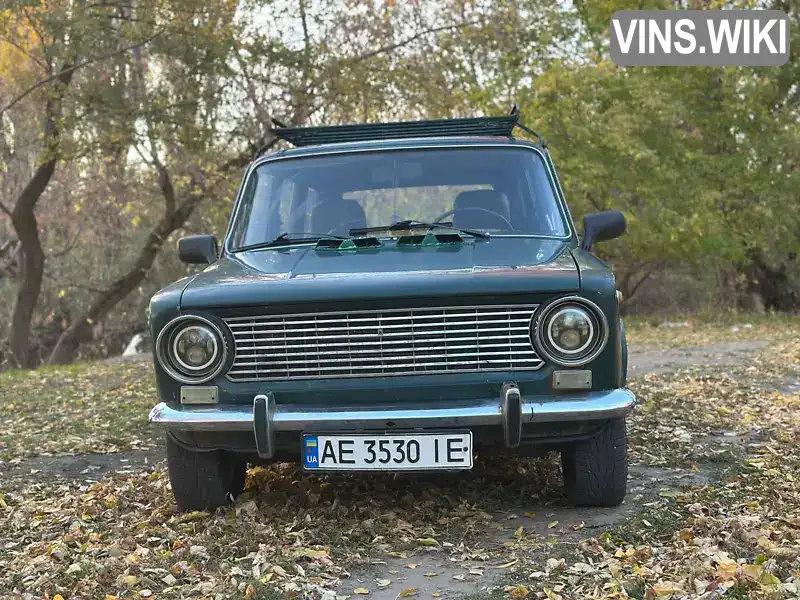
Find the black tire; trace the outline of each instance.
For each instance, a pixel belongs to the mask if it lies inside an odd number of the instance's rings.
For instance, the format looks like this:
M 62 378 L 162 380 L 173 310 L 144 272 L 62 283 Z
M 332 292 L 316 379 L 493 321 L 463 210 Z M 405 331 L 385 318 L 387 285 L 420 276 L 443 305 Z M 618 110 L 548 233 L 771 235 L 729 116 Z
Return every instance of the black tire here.
M 628 459 L 627 454 L 627 437 L 624 417 L 613 420 L 593 437 L 571 444 L 561 452 L 565 489 L 569 499 L 574 505 L 606 507 L 615 506 L 622 502 L 627 492 Z
M 174 497 L 179 509 L 183 511 L 214 509 L 226 505 L 243 491 L 247 466 L 246 461 L 229 452 L 221 451 L 200 452 L 189 450 L 175 441 L 171 436 L 167 434 L 167 459 L 169 475 Z

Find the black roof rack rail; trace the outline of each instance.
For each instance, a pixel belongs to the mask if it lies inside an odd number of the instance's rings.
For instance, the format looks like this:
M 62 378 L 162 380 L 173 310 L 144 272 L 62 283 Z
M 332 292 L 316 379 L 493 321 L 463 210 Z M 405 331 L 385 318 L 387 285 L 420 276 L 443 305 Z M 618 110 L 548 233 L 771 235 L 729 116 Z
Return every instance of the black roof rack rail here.
M 346 142 L 411 138 L 466 136 L 512 137 L 513 130 L 517 127 L 536 137 L 542 146 L 547 147 L 543 137 L 520 122 L 518 109 L 516 103 L 509 114 L 501 116 L 464 118 L 382 123 L 308 127 L 285 127 L 278 121 L 272 120 L 276 126 L 270 130 L 277 138 L 282 139 L 297 147 Z

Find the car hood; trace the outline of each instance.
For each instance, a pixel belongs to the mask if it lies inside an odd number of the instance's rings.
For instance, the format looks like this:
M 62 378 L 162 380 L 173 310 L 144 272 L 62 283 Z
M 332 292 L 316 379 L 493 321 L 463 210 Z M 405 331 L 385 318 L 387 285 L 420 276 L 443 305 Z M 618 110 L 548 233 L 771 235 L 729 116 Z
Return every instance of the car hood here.
M 345 251 L 317 250 L 313 245 L 289 248 L 253 250 L 226 256 L 194 277 L 185 287 L 181 301 L 181 309 L 227 308 L 282 303 L 381 299 L 382 298 L 504 294 L 577 291 L 580 287 L 579 272 L 566 242 L 531 238 L 494 238 L 488 241 L 476 241 L 450 246 L 399 248 L 391 242 L 376 250 Z

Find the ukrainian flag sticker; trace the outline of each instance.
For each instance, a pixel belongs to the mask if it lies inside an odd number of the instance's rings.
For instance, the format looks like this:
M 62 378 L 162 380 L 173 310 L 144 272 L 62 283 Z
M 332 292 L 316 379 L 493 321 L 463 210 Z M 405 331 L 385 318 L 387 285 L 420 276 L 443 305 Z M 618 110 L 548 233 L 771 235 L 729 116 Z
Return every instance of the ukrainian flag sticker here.
M 317 436 L 304 436 L 304 464 L 305 468 L 310 469 L 319 468 L 318 445 L 318 440 Z

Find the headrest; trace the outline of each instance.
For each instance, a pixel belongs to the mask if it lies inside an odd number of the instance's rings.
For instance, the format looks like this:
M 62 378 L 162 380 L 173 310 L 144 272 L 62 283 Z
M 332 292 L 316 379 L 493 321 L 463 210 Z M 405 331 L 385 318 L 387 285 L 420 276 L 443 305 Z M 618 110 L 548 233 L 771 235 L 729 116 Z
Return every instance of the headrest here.
M 454 202 L 453 226 L 468 229 L 494 229 L 509 230 L 510 212 L 510 205 L 507 196 L 501 192 L 494 190 L 483 189 L 460 192 Z
M 350 228 L 361 228 L 366 227 L 366 218 L 364 210 L 356 200 L 331 199 L 323 201 L 312 210 L 310 228 L 312 233 L 348 236 Z

